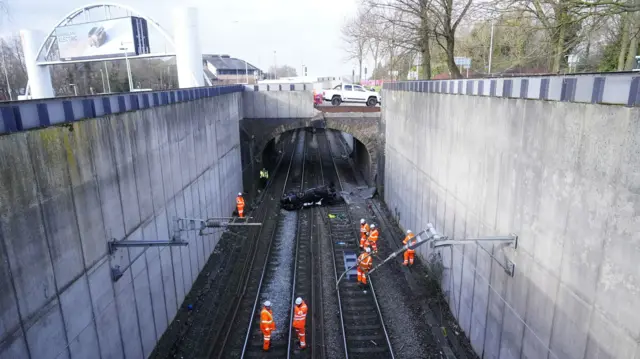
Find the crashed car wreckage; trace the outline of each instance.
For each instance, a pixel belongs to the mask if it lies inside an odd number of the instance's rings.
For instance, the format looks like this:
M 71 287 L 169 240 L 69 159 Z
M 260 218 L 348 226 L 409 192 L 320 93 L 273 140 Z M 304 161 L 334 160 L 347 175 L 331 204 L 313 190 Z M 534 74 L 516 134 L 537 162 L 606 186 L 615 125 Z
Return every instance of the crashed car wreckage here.
M 309 189 L 306 190 L 297 194 L 293 192 L 289 192 L 288 194 L 284 194 L 281 200 L 281 206 L 283 209 L 291 211 L 316 206 L 330 205 L 339 203 L 344 199 L 336 192 L 334 183 L 331 183 L 327 186 L 322 186 Z

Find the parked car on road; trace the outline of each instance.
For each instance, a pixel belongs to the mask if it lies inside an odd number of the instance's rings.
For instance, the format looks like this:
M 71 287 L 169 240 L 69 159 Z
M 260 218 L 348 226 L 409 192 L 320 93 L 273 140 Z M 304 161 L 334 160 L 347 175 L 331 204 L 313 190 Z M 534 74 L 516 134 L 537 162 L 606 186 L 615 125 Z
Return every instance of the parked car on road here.
M 378 92 L 372 91 L 360 85 L 352 84 L 340 84 L 332 89 L 323 91 L 323 96 L 324 100 L 329 101 L 335 106 L 339 106 L 342 102 L 351 103 L 366 103 L 367 106 L 371 107 L 381 103 L 381 97 Z

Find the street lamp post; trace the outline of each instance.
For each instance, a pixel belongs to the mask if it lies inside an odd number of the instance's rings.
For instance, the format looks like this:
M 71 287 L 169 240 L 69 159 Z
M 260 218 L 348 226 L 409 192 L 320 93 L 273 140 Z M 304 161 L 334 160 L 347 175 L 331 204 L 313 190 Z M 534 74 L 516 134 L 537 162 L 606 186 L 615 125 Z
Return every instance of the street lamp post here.
M 111 93 L 111 89 L 110 84 L 109 74 L 106 61 L 105 60 L 104 65 L 105 69 L 104 70 L 106 78 L 107 87 L 108 91 L 108 93 Z
M 121 45 L 120 50 L 125 52 L 124 53 L 126 63 L 127 71 L 129 86 L 129 90 L 130 92 L 134 89 L 133 84 L 131 70 L 130 63 L 128 58 L 128 54 L 127 52 L 128 48 L 123 46 L 125 42 L 121 42 Z
M 490 44 L 488 69 L 488 73 L 490 76 L 492 69 L 492 56 L 493 50 L 494 30 L 494 22 L 492 19 L 491 26 Z
M 276 56 L 276 52 L 274 49 L 274 79 L 277 79 L 277 65 Z
M 100 69 L 102 83 L 103 89 L 103 93 L 106 93 L 106 86 L 105 82 L 104 73 L 102 69 Z

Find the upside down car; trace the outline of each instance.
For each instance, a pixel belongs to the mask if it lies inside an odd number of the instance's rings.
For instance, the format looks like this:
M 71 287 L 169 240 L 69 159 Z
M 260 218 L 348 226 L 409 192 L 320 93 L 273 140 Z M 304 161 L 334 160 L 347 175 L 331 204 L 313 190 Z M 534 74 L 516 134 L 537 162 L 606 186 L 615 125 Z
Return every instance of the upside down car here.
M 334 184 L 332 182 L 330 185 L 317 187 L 305 190 L 305 191 L 298 193 L 291 192 L 287 194 L 284 194 L 281 200 L 281 206 L 283 209 L 291 211 L 316 206 L 330 205 L 339 203 L 343 200 L 340 195 L 336 192 Z

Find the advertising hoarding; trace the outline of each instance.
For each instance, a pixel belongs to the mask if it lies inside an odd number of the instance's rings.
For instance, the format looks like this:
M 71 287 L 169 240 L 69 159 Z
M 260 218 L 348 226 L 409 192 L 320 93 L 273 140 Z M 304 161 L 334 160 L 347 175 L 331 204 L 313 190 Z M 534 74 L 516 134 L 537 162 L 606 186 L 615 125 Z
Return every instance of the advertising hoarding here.
M 127 56 L 133 56 L 144 53 L 149 53 L 147 24 L 145 20 L 137 17 L 125 17 L 121 18 L 63 26 L 56 28 L 55 33 L 61 61 L 98 59 L 109 57 L 125 57 L 125 51 Z

